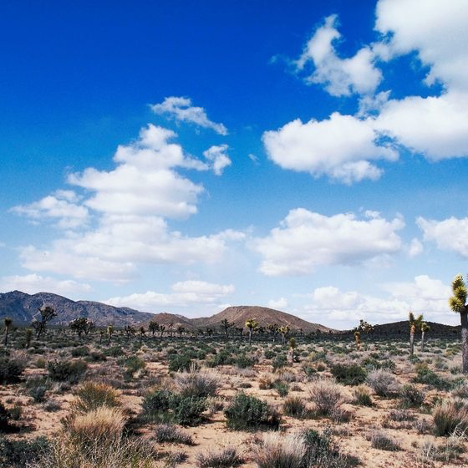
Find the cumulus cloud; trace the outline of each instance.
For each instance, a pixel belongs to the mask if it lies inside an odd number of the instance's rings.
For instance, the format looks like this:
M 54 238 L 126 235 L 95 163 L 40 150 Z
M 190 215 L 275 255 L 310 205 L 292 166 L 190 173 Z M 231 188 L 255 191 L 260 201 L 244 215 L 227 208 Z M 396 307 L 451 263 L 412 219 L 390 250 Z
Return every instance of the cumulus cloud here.
M 388 221 L 375 213 L 365 215 L 361 220 L 351 213 L 326 216 L 300 208 L 290 211 L 279 227 L 273 228 L 267 237 L 255 239 L 253 247 L 264 257 L 259 271 L 269 276 L 294 275 L 302 275 L 312 273 L 319 265 L 351 265 L 376 260 L 382 257 L 395 254 L 402 249 L 402 240 L 396 232 L 404 227 L 404 223 L 400 216 Z
M 468 69 L 466 65 L 468 58 L 468 51 L 466 45 L 466 25 L 468 21 L 468 11 L 465 0 L 451 0 L 447 2 L 441 2 L 437 0 L 379 0 L 376 9 L 376 29 L 380 32 L 389 36 L 387 46 L 389 53 L 386 58 L 416 52 L 419 58 L 423 64 L 430 67 L 430 71 L 425 81 L 430 84 L 437 80 L 441 81 L 447 87 L 458 90 L 468 90 Z
M 306 315 L 312 320 L 319 320 L 323 322 L 325 316 L 328 323 L 343 327 L 355 327 L 361 318 L 372 323 L 383 323 L 391 321 L 407 320 L 409 310 L 419 313 L 423 313 L 426 320 L 448 322 L 456 324 L 459 318 L 449 310 L 448 301 L 450 294 L 450 287 L 439 280 L 431 278 L 426 275 L 419 275 L 411 282 L 395 282 L 382 285 L 382 290 L 387 293 L 387 297 L 379 297 L 368 295 L 355 291 L 343 291 L 333 286 L 322 287 L 315 289 L 309 297 L 310 301 L 303 309 Z
M 419 255 L 423 252 L 424 248 L 423 244 L 421 243 L 419 239 L 415 238 L 413 238 L 408 248 L 408 256 L 411 258 L 415 257 Z
M 215 123 L 209 119 L 204 108 L 192 106 L 192 102 L 190 98 L 172 96 L 165 98 L 163 102 L 151 106 L 152 111 L 160 115 L 167 115 L 168 117 L 180 122 L 192 123 L 198 126 L 211 129 L 221 135 L 227 135 L 227 128 L 221 123 Z
M 198 262 L 215 263 L 221 259 L 226 250 L 228 242 L 243 239 L 244 233 L 228 230 L 213 234 L 190 237 L 169 228 L 166 218 L 184 219 L 197 212 L 198 197 L 205 189 L 178 172 L 179 168 L 201 170 L 212 169 L 218 175 L 230 162 L 225 153 L 227 146 L 212 147 L 204 154 L 208 164 L 185 154 L 181 146 L 170 141 L 177 136 L 171 131 L 151 124 L 141 130 L 138 139 L 129 145 L 120 145 L 114 156 L 115 168 L 108 171 L 100 171 L 92 167 L 68 177 L 68 182 L 83 189 L 87 195 L 80 198 L 71 191 L 56 192 L 53 196 L 17 210 L 40 219 L 42 215 L 58 218 L 70 228 L 72 215 L 94 213 L 93 226 L 83 226 L 76 222 L 73 230 L 45 247 L 27 246 L 21 249 L 20 258 L 24 267 L 34 271 L 43 271 L 99 280 L 123 281 L 133 277 L 140 263 L 175 263 L 187 265 Z M 54 200 L 63 202 L 58 207 Z
M 309 65 L 313 65 L 313 72 L 305 78 L 306 82 L 321 84 L 332 96 L 347 96 L 353 93 L 365 94 L 374 92 L 382 78 L 381 72 L 374 64 L 374 55 L 370 47 L 362 47 L 353 57 L 342 59 L 337 55 L 334 45 L 342 37 L 337 28 L 337 15 L 331 15 L 326 18 L 322 26 L 318 28 L 306 45 L 300 57 L 295 63 L 297 73 L 305 72 Z
M 148 291 L 144 293 L 137 293 L 126 296 L 109 298 L 106 302 L 111 305 L 122 307 L 124 306 L 146 311 L 156 312 L 165 307 L 188 307 L 210 305 L 219 305 L 223 299 L 233 293 L 235 289 L 233 285 L 224 285 L 195 280 L 187 280 L 189 281 L 178 282 L 171 286 L 172 292 L 168 293 L 160 293 L 152 291 Z
M 222 175 L 224 169 L 232 164 L 231 159 L 227 156 L 226 152 L 228 148 L 228 145 L 224 144 L 222 145 L 218 145 L 212 146 L 207 150 L 203 152 L 204 157 L 208 160 L 212 168 L 215 175 Z
M 35 274 L 29 274 L 27 275 L 22 275 L 4 276 L 0 278 L 0 291 L 7 292 L 17 290 L 30 294 L 34 294 L 40 292 L 52 292 L 58 294 L 66 295 L 84 293 L 91 290 L 91 286 L 88 284 L 79 283 L 72 280 L 60 280 L 50 277 L 45 277 Z
M 353 116 L 345 115 L 335 112 L 328 119 L 320 121 L 312 120 L 304 124 L 299 118 L 277 130 L 265 132 L 263 136 L 263 142 L 269 158 L 284 169 L 308 172 L 315 176 L 327 175 L 331 178 L 349 184 L 366 179 L 376 180 L 380 177 L 382 170 L 369 161 L 380 160 L 388 160 L 393 161 L 398 158 L 398 153 L 388 145 L 378 142 L 378 135 L 373 128 L 373 121 L 359 119 Z
M 468 218 L 461 218 L 461 219 L 453 217 L 440 221 L 434 220 L 428 220 L 422 217 L 417 217 L 417 224 L 423 232 L 425 242 L 426 241 L 431 241 L 436 243 L 437 247 L 441 250 L 454 252 L 464 258 L 468 258 Z
M 89 219 L 89 212 L 87 207 L 78 204 L 79 198 L 75 192 L 64 190 L 57 190 L 54 194 L 47 196 L 36 202 L 26 205 L 21 205 L 13 207 L 11 211 L 17 214 L 22 215 L 27 217 L 36 223 L 45 218 L 55 220 L 58 227 L 66 229 L 75 228 L 87 223 Z

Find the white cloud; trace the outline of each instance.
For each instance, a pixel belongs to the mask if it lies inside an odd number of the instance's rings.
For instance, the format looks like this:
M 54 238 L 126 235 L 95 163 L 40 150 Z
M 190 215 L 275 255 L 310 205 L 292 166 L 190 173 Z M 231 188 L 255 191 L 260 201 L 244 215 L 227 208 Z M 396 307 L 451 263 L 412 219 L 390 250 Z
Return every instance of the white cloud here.
M 227 156 L 226 152 L 228 148 L 228 145 L 224 144 L 222 145 L 218 145 L 212 146 L 207 150 L 202 153 L 210 163 L 214 173 L 219 176 L 223 173 L 224 169 L 232 164 L 231 159 Z
M 227 248 L 227 243 L 243 239 L 244 233 L 228 230 L 214 234 L 191 237 L 170 229 L 165 218 L 185 218 L 197 212 L 198 197 L 204 190 L 203 186 L 194 183 L 176 171 L 180 168 L 202 170 L 212 169 L 218 175 L 231 162 L 224 153 L 228 149 L 226 145 L 211 148 L 204 153 L 209 163 L 185 155 L 181 146 L 169 141 L 176 136 L 172 131 L 151 125 L 141 130 L 138 140 L 128 145 L 120 145 L 114 156 L 116 168 L 109 171 L 99 171 L 94 168 L 87 168 L 84 172 L 70 175 L 67 182 L 86 190 L 86 196 L 80 198 L 73 191 L 61 191 L 24 209 L 39 221 L 43 215 L 56 217 L 71 227 L 69 219 L 80 214 L 92 212 L 94 222 L 92 226 L 76 224 L 64 237 L 55 240 L 45 247 L 28 246 L 21 249 L 20 258 L 24 267 L 34 271 L 44 271 L 98 280 L 123 281 L 133 277 L 140 263 L 174 263 L 187 265 L 198 262 L 211 264 L 220 261 Z M 62 202 L 57 207 L 56 199 Z
M 451 217 L 442 221 L 428 220 L 420 216 L 417 220 L 417 224 L 423 232 L 425 241 L 430 241 L 435 242 L 440 250 L 451 251 L 456 253 L 464 258 L 468 258 L 468 218 L 460 218 Z
M 402 320 L 407 320 L 410 309 L 417 313 L 423 313 L 425 320 L 449 322 L 455 324 L 459 321 L 458 317 L 449 310 L 448 301 L 450 294 L 450 287 L 439 280 L 433 279 L 426 275 L 420 275 L 415 277 L 413 282 L 395 282 L 382 285 L 382 289 L 387 292 L 388 297 L 379 297 L 367 295 L 354 291 L 343 292 L 337 288 L 332 286 L 316 288 L 310 296 L 311 302 L 304 307 L 305 314 L 312 320 L 326 322 L 338 326 L 351 328 L 357 325 L 361 318 L 372 323 L 383 323 Z
M 254 241 L 254 248 L 264 257 L 259 271 L 269 276 L 292 275 L 303 275 L 311 273 L 320 265 L 351 265 L 376 260 L 384 256 L 395 254 L 401 250 L 402 243 L 397 231 L 405 227 L 402 218 L 397 217 L 389 221 L 373 213 L 370 217 L 359 219 L 352 213 L 335 215 L 329 217 L 300 208 L 291 211 L 278 227 L 271 230 L 270 234 L 264 238 L 259 238 Z
M 379 178 L 382 171 L 369 161 L 384 159 L 393 161 L 397 159 L 398 155 L 391 147 L 377 144 L 378 134 L 373 130 L 373 120 L 362 120 L 349 115 L 345 115 L 335 112 L 326 120 L 320 121 L 312 120 L 303 124 L 300 119 L 296 119 L 276 131 L 268 131 L 263 134 L 263 141 L 269 158 L 285 169 L 309 172 L 315 176 L 327 175 L 331 178 L 348 184 L 367 178 L 374 180 Z
M 374 66 L 374 55 L 371 49 L 363 46 L 352 58 L 341 59 L 336 53 L 334 43 L 342 37 L 336 28 L 337 18 L 335 14 L 326 18 L 324 25 L 318 28 L 313 36 L 307 43 L 301 56 L 295 63 L 296 68 L 298 72 L 303 72 L 308 65 L 312 64 L 314 68 L 313 73 L 306 77 L 306 82 L 322 84 L 329 93 L 334 96 L 347 96 L 353 93 L 365 94 L 374 92 L 382 78 L 381 71 Z
M 396 138 L 398 142 L 413 151 L 426 157 L 431 160 L 436 161 L 448 158 L 468 156 L 468 93 L 450 92 L 437 97 L 430 97 L 424 98 L 416 96 L 412 96 L 399 100 L 390 100 L 382 106 L 381 112 L 375 121 L 375 129 L 388 136 Z
M 45 277 L 35 274 L 29 274 L 27 275 L 22 275 L 4 276 L 0 278 L 0 290 L 6 292 L 17 290 L 30 294 L 34 294 L 40 292 L 50 292 L 63 295 L 77 294 L 87 292 L 91 290 L 91 286 L 88 284 L 79 283 L 72 280 L 60 280 L 50 277 Z
M 286 298 L 282 297 L 280 299 L 276 300 L 270 300 L 268 303 L 268 307 L 274 309 L 279 310 L 283 310 L 288 307 L 288 302 Z
M 140 310 L 157 312 L 162 307 L 193 307 L 216 304 L 220 305 L 222 300 L 227 296 L 233 293 L 235 289 L 233 285 L 224 285 L 202 281 L 192 280 L 175 283 L 172 287 L 172 293 L 160 293 L 152 291 L 148 291 L 144 293 L 137 293 L 122 297 L 116 297 L 108 299 L 106 303 L 116 306 L 121 307 L 125 306 L 135 308 Z
M 211 121 L 208 117 L 205 110 L 201 107 L 194 107 L 190 98 L 178 97 L 173 96 L 165 98 L 163 102 L 159 104 L 152 105 L 151 108 L 155 114 L 166 115 L 178 121 L 192 123 L 204 128 L 209 128 L 222 135 L 227 135 L 227 128 L 222 124 Z
M 390 56 L 407 54 L 415 50 L 422 63 L 431 68 L 426 80 L 429 85 L 438 79 L 451 89 L 468 90 L 468 50 L 466 46 L 466 26 L 468 22 L 468 8 L 465 0 L 451 0 L 444 2 L 437 0 L 379 0 L 376 9 L 376 28 L 379 32 L 390 35 L 388 46 Z
M 33 222 L 37 222 L 42 219 L 47 218 L 56 220 L 58 227 L 67 229 L 71 228 L 75 228 L 87 223 L 89 219 L 89 212 L 86 207 L 78 204 L 79 199 L 74 191 L 57 190 L 54 194 L 47 196 L 36 202 L 26 205 L 20 205 L 12 208 L 11 211 L 17 214 L 30 218 Z
M 419 239 L 415 238 L 413 238 L 408 248 L 408 254 L 410 258 L 411 258 L 415 257 L 419 255 L 423 252 L 424 248 L 423 244 L 421 243 Z
M 193 166 L 193 162 L 185 156 L 180 145 L 168 142 L 176 136 L 172 131 L 149 124 L 147 128 L 142 129 L 138 141 L 126 146 L 119 146 L 114 157 L 117 167 L 110 171 L 99 171 L 93 168 L 88 168 L 81 174 L 73 174 L 69 176 L 68 182 L 96 193 L 84 203 L 88 207 L 107 214 L 127 215 L 127 214 L 164 216 L 175 218 L 183 218 L 189 216 L 197 211 L 196 205 L 198 196 L 203 192 L 203 187 L 180 175 L 174 169 L 178 167 Z

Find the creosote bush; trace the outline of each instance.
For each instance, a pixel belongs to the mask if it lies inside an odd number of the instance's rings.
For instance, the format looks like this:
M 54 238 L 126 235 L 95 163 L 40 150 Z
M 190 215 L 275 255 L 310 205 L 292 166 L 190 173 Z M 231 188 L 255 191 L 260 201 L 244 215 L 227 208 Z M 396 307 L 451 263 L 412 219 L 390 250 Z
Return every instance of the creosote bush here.
M 273 429 L 279 429 L 280 417 L 278 413 L 265 402 L 255 397 L 246 395 L 245 393 L 238 393 L 229 406 L 225 409 L 224 413 L 226 417 L 226 423 L 228 428 L 235 430 Z
M 13 357 L 0 357 L 0 385 L 4 385 L 19 382 L 21 376 L 25 368 L 25 364 L 23 360 L 17 359 Z
M 364 383 L 366 379 L 367 374 L 365 369 L 357 364 L 336 364 L 331 367 L 331 371 L 337 382 L 346 385 L 358 385 Z
M 70 384 L 74 384 L 78 383 L 86 371 L 88 366 L 86 362 L 81 360 L 75 361 L 54 361 L 48 362 L 47 367 L 49 375 L 52 381 L 65 382 L 69 382 Z
M 320 380 L 310 385 L 309 390 L 309 396 L 315 405 L 317 415 L 322 416 L 330 416 L 344 403 L 345 399 L 341 389 L 337 384 L 326 380 Z

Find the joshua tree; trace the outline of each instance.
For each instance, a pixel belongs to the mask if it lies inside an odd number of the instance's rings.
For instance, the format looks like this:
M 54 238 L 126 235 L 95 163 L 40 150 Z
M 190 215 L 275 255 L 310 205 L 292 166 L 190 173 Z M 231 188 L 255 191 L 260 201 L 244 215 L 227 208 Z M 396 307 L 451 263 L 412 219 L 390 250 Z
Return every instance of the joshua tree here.
M 108 343 L 110 346 L 111 339 L 114 331 L 114 327 L 112 325 L 108 325 L 106 330 L 108 338 Z
M 410 357 L 412 358 L 414 354 L 414 341 L 416 328 L 420 328 L 423 320 L 423 316 L 422 314 L 416 317 L 413 313 L 414 312 L 409 312 L 409 316 L 410 336 Z
M 230 337 L 229 336 L 229 330 L 236 325 L 232 322 L 229 322 L 228 319 L 223 319 L 221 322 L 222 330 L 223 328 L 226 338 Z
M 185 328 L 183 326 L 179 326 L 178 325 L 177 332 L 179 335 L 179 337 L 183 337 L 182 336 L 185 332 Z
M 84 317 L 79 317 L 72 321 L 69 325 L 70 329 L 76 332 L 77 333 L 79 338 L 81 339 L 83 333 L 88 334 L 90 330 L 90 329 L 94 327 L 94 323 L 86 318 Z
M 253 331 L 258 327 L 258 322 L 254 319 L 250 319 L 245 322 L 245 323 L 246 328 L 248 329 L 249 337 L 249 345 L 251 345 Z
M 27 328 L 25 332 L 26 338 L 26 348 L 28 348 L 30 347 L 33 334 L 33 332 L 31 328 Z
M 136 332 L 135 328 L 133 326 L 129 325 L 128 325 L 124 327 L 124 331 L 128 339 L 131 337 L 129 336 L 134 336 Z
M 291 364 L 295 362 L 296 362 L 296 355 L 295 350 L 296 346 L 296 342 L 294 337 L 291 337 L 289 341 L 289 350 L 288 357 Z
M 13 322 L 11 318 L 7 317 L 5 317 L 4 320 L 5 331 L 4 336 L 4 345 L 5 347 L 8 345 L 8 341 L 9 333 L 11 326 Z
M 35 328 L 36 332 L 36 337 L 39 338 L 43 332 L 45 332 L 47 325 L 47 323 L 57 316 L 55 311 L 52 307 L 48 306 L 43 307 L 38 309 L 40 316 L 40 320 L 35 320 L 32 324 L 33 328 Z
M 466 284 L 463 279 L 462 275 L 457 275 L 454 279 L 452 283 L 453 296 L 450 297 L 449 302 L 450 307 L 454 312 L 458 312 L 460 314 L 461 324 L 462 348 L 462 366 L 464 374 L 468 374 L 468 310 L 467 297 L 468 293 Z
M 426 322 L 422 321 L 420 326 L 421 332 L 421 352 L 425 351 L 424 350 L 425 340 L 425 333 L 429 331 L 430 329 L 430 327 Z
M 141 325 L 139 332 L 140 330 L 140 346 L 142 343 L 144 335 L 145 337 L 146 332 L 145 328 L 142 326 Z
M 159 332 L 159 325 L 156 321 L 152 320 L 153 321 L 150 321 L 148 325 L 148 328 L 151 332 L 153 337 L 158 330 Z
M 283 344 L 284 344 L 286 339 L 286 335 L 289 333 L 290 329 L 288 326 L 281 326 L 278 330 L 279 334 L 281 335 Z
M 273 336 L 273 342 L 277 341 L 276 340 L 276 337 L 278 333 L 278 326 L 276 323 L 268 326 L 268 330 Z
M 354 332 L 354 336 L 356 344 L 357 350 L 360 350 L 361 348 L 360 332 L 359 330 L 355 330 Z
M 166 326 L 162 325 L 159 326 L 160 336 L 163 337 L 164 332 L 166 328 Z

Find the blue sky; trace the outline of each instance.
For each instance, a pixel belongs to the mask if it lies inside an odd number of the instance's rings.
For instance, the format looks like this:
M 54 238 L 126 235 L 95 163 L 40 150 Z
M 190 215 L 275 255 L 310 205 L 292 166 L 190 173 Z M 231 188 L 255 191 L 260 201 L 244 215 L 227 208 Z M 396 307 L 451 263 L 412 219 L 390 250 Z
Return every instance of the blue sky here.
M 1 20 L 2 65 L 0 99 L 1 248 L 0 290 L 51 291 L 76 299 L 93 299 L 153 312 L 168 311 L 191 316 L 210 315 L 229 305 L 249 304 L 275 307 L 330 326 L 351 327 L 361 318 L 379 323 L 405 318 L 410 308 L 432 320 L 454 323 L 459 319 L 446 307 L 452 276 L 464 271 L 468 252 L 468 220 L 466 210 L 468 164 L 468 54 L 467 15 L 462 0 L 381 0 L 357 2 L 338 1 L 244 2 L 80 2 L 72 5 L 61 2 L 6 2 Z

